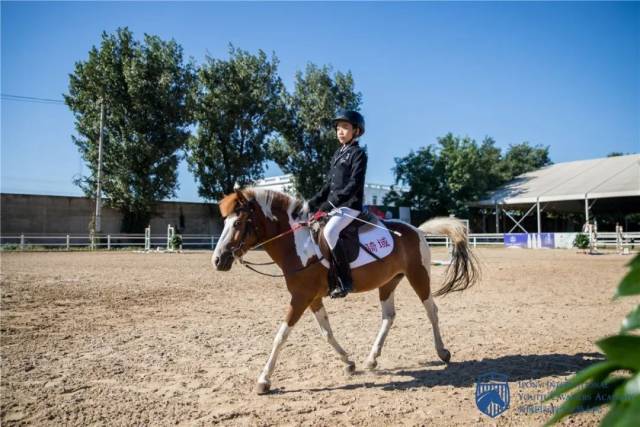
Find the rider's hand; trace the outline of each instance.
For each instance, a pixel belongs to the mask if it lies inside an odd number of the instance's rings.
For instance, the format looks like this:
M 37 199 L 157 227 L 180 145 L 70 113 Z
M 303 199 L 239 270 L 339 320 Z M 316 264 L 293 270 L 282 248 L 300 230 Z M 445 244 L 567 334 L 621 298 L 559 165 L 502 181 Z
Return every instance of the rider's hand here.
M 314 221 L 316 221 L 327 215 L 327 213 L 321 210 L 319 210 L 314 213 L 311 218 Z

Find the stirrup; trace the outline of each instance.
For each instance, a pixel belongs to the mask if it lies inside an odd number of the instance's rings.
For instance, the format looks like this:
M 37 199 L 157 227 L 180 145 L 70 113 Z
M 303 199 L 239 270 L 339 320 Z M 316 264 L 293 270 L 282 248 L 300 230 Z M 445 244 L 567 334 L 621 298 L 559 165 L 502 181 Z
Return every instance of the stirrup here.
M 350 292 L 339 286 L 337 286 L 331 291 L 329 296 L 333 299 L 344 298 Z

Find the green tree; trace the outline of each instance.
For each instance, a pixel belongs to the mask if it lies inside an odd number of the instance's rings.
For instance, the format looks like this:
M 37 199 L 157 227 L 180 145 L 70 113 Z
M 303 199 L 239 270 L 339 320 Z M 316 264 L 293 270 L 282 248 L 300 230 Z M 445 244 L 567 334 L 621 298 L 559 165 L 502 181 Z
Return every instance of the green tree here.
M 188 95 L 195 80 L 192 63 L 184 64 L 182 47 L 173 40 L 166 42 L 155 36 L 145 34 L 143 42 L 134 40 L 132 32 L 125 28 L 119 28 L 113 35 L 103 32 L 100 47 L 92 47 L 87 60 L 76 62 L 74 71 L 69 77 L 69 93 L 64 95 L 65 101 L 74 114 L 77 136 L 71 136 L 89 170 L 89 174 L 74 181 L 88 197 L 95 197 L 97 180 L 100 109 L 103 102 L 105 109 L 101 187 L 108 206 L 120 209 L 123 214 L 122 230 L 126 232 L 142 231 L 152 216 L 152 205 L 156 201 L 176 196 L 177 180 L 178 150 L 184 146 L 189 136 L 190 110 Z
M 549 157 L 549 146 L 544 147 L 539 145 L 533 146 L 526 142 L 514 145 L 510 145 L 504 157 L 503 167 L 504 171 L 504 177 L 505 181 L 510 180 L 517 176 L 540 168 L 551 164 L 552 163 Z
M 500 150 L 495 147 L 495 142 L 490 138 L 486 138 L 479 146 L 474 139 L 455 137 L 449 133 L 445 137 L 437 139 L 440 146 L 438 161 L 443 172 L 440 177 L 441 183 L 440 188 L 441 204 L 447 212 L 462 216 L 468 216 L 468 202 L 478 200 L 483 194 L 503 183 L 500 171 Z
M 422 211 L 427 216 L 455 214 L 466 217 L 469 213 L 468 203 L 479 199 L 515 176 L 549 164 L 548 147 L 533 147 L 525 143 L 510 146 L 504 157 L 492 138 L 486 137 L 479 145 L 474 139 L 457 137 L 450 133 L 438 139 L 437 144 L 421 148 L 416 152 L 411 151 L 407 156 L 395 159 L 394 173 L 396 178 L 396 184 L 400 183 L 409 188 L 408 192 L 391 191 L 384 199 L 384 203 L 409 206 Z
M 278 61 L 274 54 L 270 60 L 261 49 L 257 55 L 229 46 L 229 60 L 219 60 L 208 57 L 198 71 L 198 82 L 195 94 L 195 106 L 194 113 L 197 124 L 196 135 L 189 140 L 187 158 L 189 167 L 199 182 L 198 193 L 205 198 L 213 201 L 233 191 L 236 184 L 242 187 L 263 176 L 265 161 L 267 157 L 266 147 L 269 139 L 280 126 L 286 113 L 284 86 L 277 73 Z
M 501 169 L 501 153 L 492 139 L 487 137 L 480 145 L 470 138 L 461 138 L 448 134 L 438 139 L 438 144 L 421 148 L 416 152 L 411 152 L 405 157 L 395 159 L 394 173 L 396 177 L 396 182 L 409 187 L 409 191 L 402 193 L 393 191 L 384 199 L 384 203 L 392 203 L 399 205 L 411 206 L 419 210 L 426 211 L 427 216 L 444 215 L 451 213 L 467 215 L 467 201 L 476 200 L 485 192 L 501 184 L 503 180 Z
M 395 158 L 396 165 L 393 169 L 396 179 L 396 184 L 409 187 L 407 192 L 392 191 L 384 198 L 383 203 L 405 206 L 411 206 L 415 209 L 428 211 L 433 214 L 442 213 L 440 187 L 441 183 L 439 177 L 442 173 L 436 150 L 433 146 L 427 146 L 411 152 L 406 156 L 401 158 Z
M 281 129 L 281 137 L 270 142 L 270 156 L 284 172 L 292 174 L 295 192 L 308 199 L 323 186 L 331 157 L 337 147 L 337 138 L 331 122 L 338 108 L 358 110 L 361 102 L 361 94 L 354 91 L 354 81 L 350 72 L 346 73 L 337 72 L 332 75 L 332 69 L 327 66 L 319 67 L 313 64 L 308 64 L 304 74 L 297 72 L 294 93 L 288 97 L 288 104 L 286 122 Z

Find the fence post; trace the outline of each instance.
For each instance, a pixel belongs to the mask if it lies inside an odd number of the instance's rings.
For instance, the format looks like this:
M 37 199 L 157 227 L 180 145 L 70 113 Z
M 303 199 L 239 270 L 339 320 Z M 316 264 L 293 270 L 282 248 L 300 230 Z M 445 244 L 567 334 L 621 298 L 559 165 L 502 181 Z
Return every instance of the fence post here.
M 476 241 L 477 237 L 475 235 L 473 238 L 473 247 L 476 248 L 477 246 L 477 239 Z
M 21 234 L 20 237 L 20 249 L 23 250 L 24 250 L 25 243 L 25 239 L 24 234 Z
M 111 235 L 109 235 L 111 234 L 107 235 L 107 249 L 110 250 L 111 248 Z
M 149 225 L 146 229 L 145 227 L 145 251 L 149 251 L 150 250 L 151 242 L 151 230 Z
M 215 249 L 214 240 L 214 235 L 212 235 L 211 238 L 211 249 L 213 250 Z
M 70 237 L 67 233 L 66 238 L 66 250 L 69 251 L 70 249 Z
M 171 251 L 175 250 L 174 249 L 172 240 L 175 235 L 175 229 L 169 223 L 167 231 L 167 237 L 166 250 Z

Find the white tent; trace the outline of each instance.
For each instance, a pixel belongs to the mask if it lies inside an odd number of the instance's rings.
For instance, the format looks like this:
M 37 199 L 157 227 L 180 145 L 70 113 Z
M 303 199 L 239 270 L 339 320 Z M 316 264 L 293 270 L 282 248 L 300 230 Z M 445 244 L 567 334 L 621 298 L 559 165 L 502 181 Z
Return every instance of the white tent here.
M 635 198 L 640 197 L 640 154 L 619 156 L 554 164 L 519 176 L 492 193 L 483 200 L 472 203 L 472 206 L 496 208 L 496 220 L 501 209 L 529 209 L 525 216 L 537 207 L 538 221 L 538 232 L 540 232 L 540 204 L 584 200 L 585 215 L 588 222 L 590 208 L 598 199 Z M 507 213 L 518 227 L 521 220 L 517 221 Z

